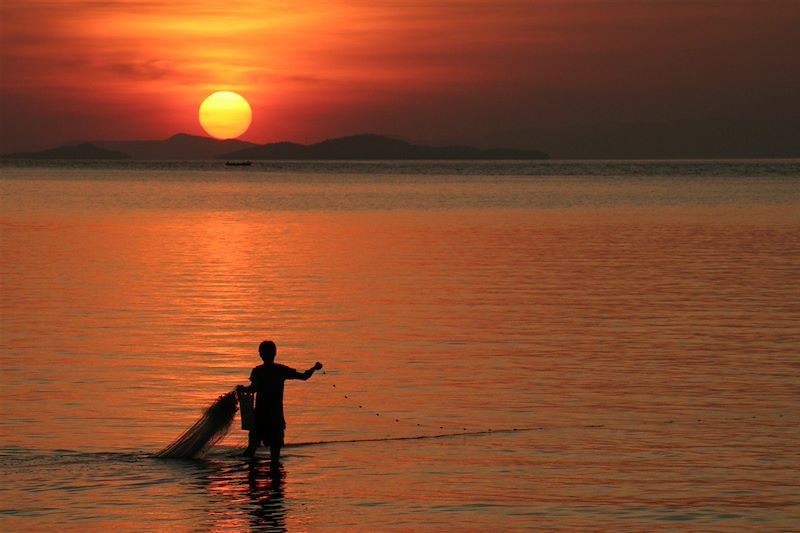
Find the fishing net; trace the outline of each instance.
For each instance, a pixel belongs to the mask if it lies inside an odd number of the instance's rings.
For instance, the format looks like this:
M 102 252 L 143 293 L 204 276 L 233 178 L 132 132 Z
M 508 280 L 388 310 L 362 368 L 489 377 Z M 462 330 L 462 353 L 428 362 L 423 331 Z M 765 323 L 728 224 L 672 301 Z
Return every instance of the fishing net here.
M 213 404 L 208 407 L 200 418 L 171 444 L 156 454 L 157 457 L 183 459 L 193 458 L 201 455 L 225 436 L 234 418 L 237 408 L 237 396 L 236 391 L 232 391 L 219 397 Z

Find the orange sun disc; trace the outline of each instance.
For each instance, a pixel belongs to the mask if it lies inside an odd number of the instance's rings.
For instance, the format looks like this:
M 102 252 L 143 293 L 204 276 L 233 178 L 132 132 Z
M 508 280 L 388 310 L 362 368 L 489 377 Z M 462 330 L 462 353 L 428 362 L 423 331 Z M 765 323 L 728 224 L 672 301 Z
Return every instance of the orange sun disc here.
M 237 93 L 229 91 L 218 91 L 208 96 L 199 107 L 199 121 L 204 130 L 211 136 L 220 139 L 231 139 L 241 136 L 250 126 L 252 119 L 252 110 L 247 100 Z

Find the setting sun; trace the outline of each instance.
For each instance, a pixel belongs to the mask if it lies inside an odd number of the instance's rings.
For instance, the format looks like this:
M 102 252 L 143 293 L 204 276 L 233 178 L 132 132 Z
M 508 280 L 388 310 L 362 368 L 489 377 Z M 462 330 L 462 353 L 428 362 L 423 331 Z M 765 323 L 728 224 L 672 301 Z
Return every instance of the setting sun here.
M 204 130 L 210 135 L 218 139 L 230 139 L 238 137 L 244 133 L 251 124 L 252 116 L 251 108 L 247 100 L 237 93 L 229 91 L 220 91 L 212 94 L 203 101 L 199 108 L 199 121 Z

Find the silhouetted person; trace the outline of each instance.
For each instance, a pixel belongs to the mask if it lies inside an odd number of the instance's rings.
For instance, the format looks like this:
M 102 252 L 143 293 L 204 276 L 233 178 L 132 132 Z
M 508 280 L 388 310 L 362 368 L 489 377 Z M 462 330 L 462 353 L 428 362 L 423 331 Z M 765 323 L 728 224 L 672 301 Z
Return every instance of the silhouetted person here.
M 283 395 L 285 381 L 289 379 L 307 380 L 318 370 L 322 368 L 322 364 L 318 362 L 311 368 L 302 372 L 274 362 L 277 350 L 275 343 L 271 341 L 263 341 L 259 346 L 259 355 L 265 363 L 254 368 L 250 376 L 251 385 L 237 387 L 255 393 L 254 428 L 249 432 L 248 446 L 243 455 L 253 456 L 261 443 L 270 448 L 271 461 L 277 462 L 280 457 L 280 450 L 284 443 L 284 434 L 286 426 L 283 409 Z

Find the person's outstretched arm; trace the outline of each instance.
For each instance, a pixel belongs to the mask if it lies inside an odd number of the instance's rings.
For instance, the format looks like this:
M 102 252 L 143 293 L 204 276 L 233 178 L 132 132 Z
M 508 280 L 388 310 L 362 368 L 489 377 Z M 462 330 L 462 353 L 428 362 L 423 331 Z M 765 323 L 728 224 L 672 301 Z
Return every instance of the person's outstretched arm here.
M 323 366 L 320 362 L 316 362 L 313 367 L 309 368 L 309 369 L 302 373 L 302 375 L 301 379 L 303 380 L 307 380 L 313 375 L 315 371 L 321 369 Z

